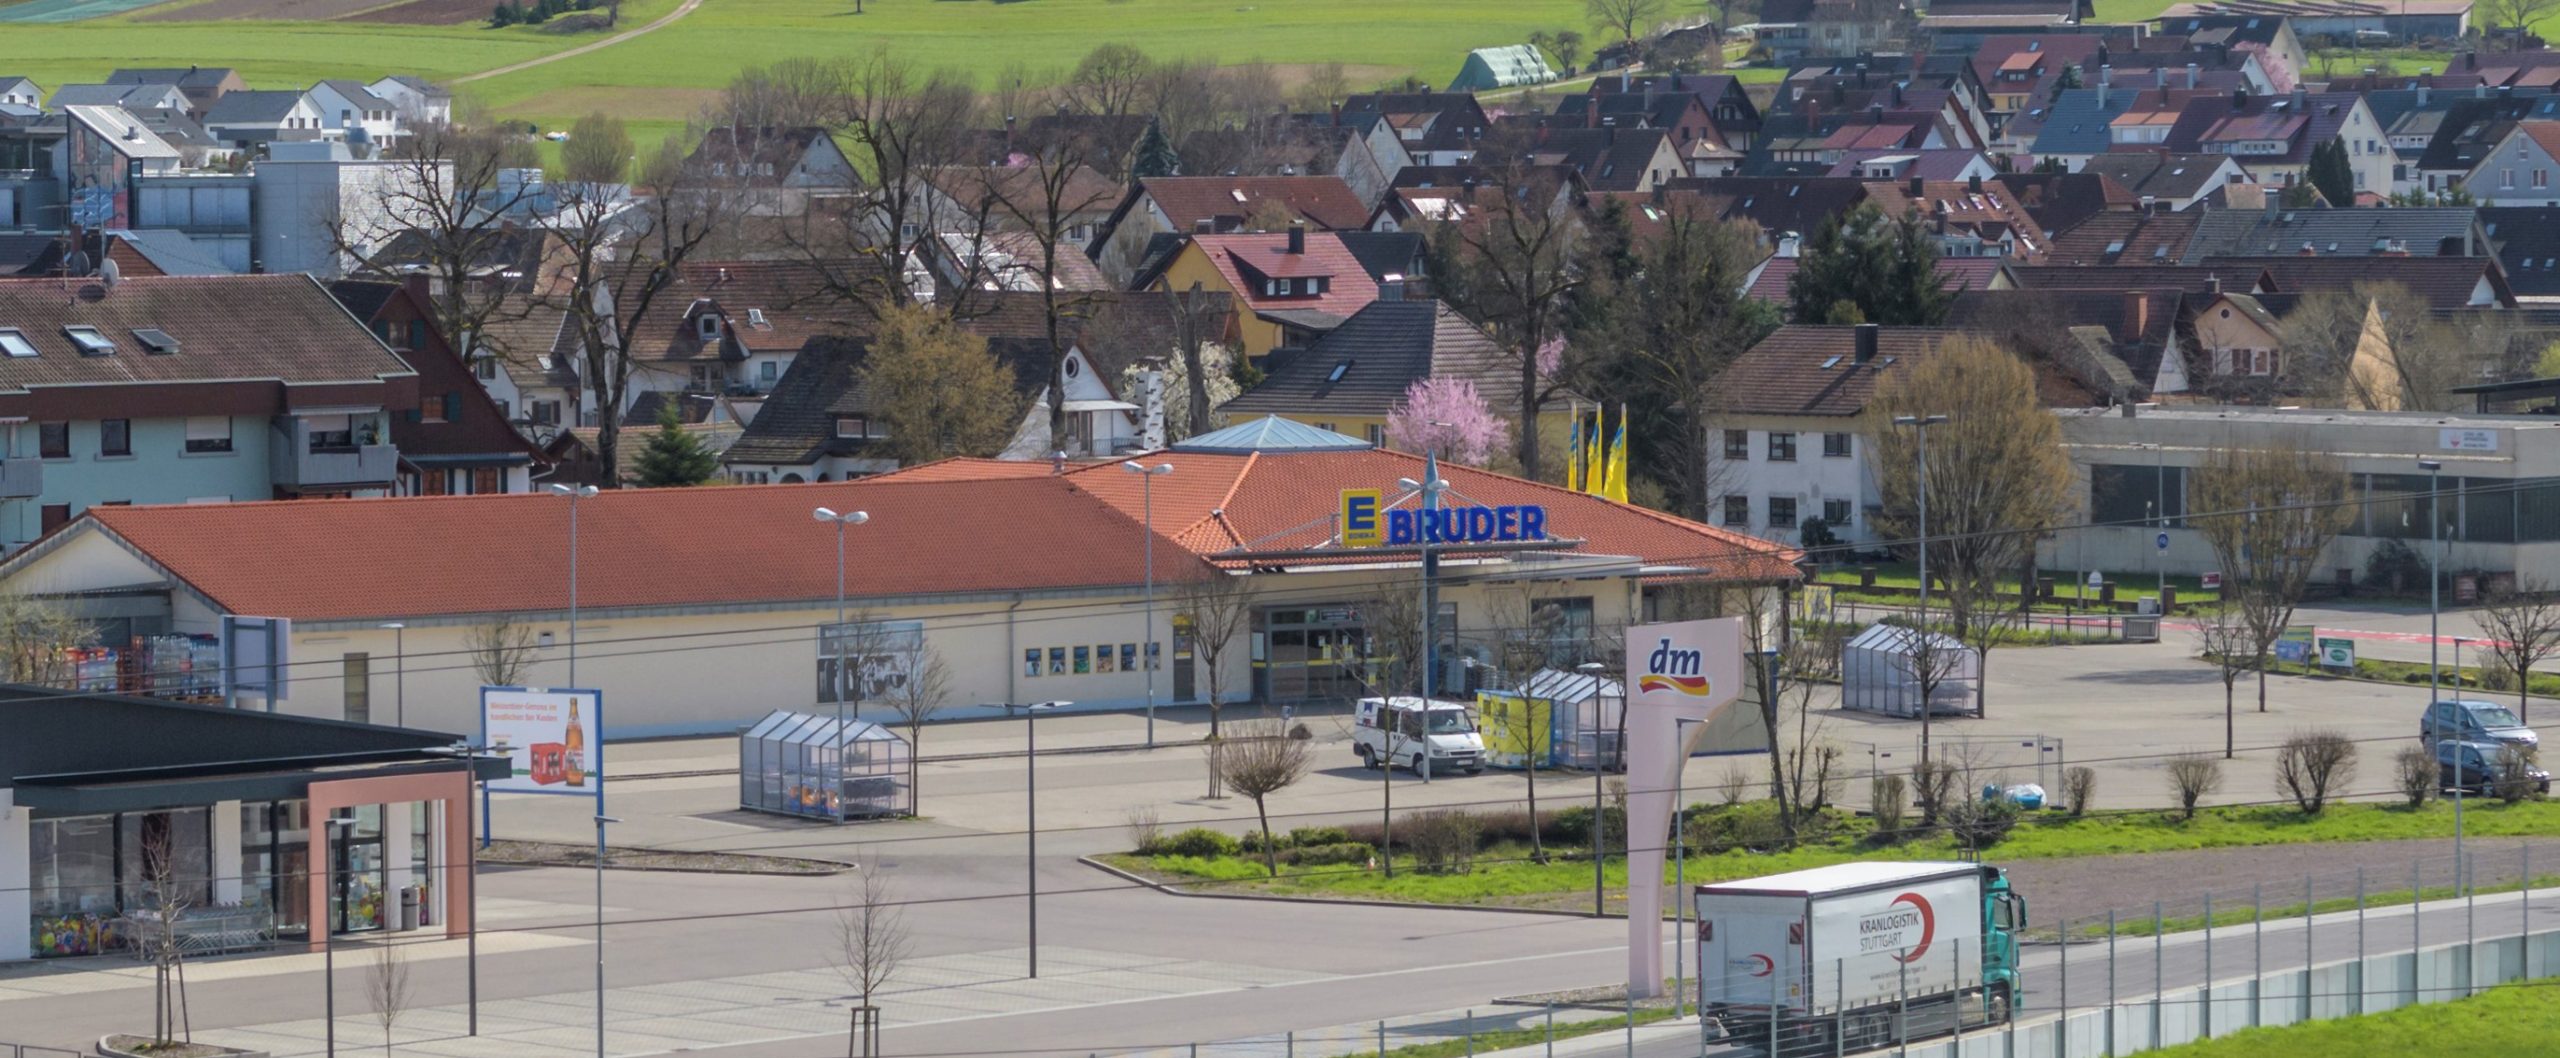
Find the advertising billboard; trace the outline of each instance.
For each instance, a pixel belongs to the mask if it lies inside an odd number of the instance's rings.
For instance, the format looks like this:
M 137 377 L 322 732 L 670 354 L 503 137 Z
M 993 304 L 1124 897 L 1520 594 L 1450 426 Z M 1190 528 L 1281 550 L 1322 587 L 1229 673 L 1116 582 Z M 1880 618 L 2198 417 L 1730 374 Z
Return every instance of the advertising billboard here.
M 484 686 L 481 691 L 482 707 L 481 746 L 503 752 L 510 761 L 510 777 L 487 783 L 489 791 L 601 796 L 600 692 L 592 690 L 542 689 Z

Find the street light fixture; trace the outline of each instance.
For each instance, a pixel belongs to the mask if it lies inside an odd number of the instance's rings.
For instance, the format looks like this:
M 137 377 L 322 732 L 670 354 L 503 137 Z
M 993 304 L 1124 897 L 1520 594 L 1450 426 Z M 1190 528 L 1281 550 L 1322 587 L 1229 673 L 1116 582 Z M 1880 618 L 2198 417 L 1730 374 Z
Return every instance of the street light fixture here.
M 1929 531 L 1928 526 L 1927 427 L 1947 423 L 1950 417 L 1943 414 L 1894 416 L 1891 421 L 1893 425 L 1913 427 L 1917 440 L 1915 461 L 1919 538 L 1919 631 L 1922 636 L 1930 636 L 1928 604 L 1929 588 L 1928 561 Z M 1919 705 L 1921 724 L 1920 758 L 1924 767 L 1930 762 L 1931 715 L 1935 704 L 1924 699 Z
M 568 685 L 573 688 L 578 686 L 576 673 L 578 637 L 579 501 L 596 496 L 599 490 L 593 485 L 571 486 L 554 482 L 547 487 L 552 494 L 566 497 L 570 502 L 568 550 L 569 554 L 568 583 L 569 616 L 568 621 Z
M 832 638 L 836 656 L 831 683 L 836 706 L 837 770 L 835 781 L 840 796 L 843 783 L 843 740 L 845 729 L 846 686 L 849 680 L 845 665 L 844 650 L 848 636 L 846 627 L 846 588 L 845 531 L 849 526 L 865 524 L 869 519 L 867 512 L 858 510 L 839 513 L 822 505 L 812 511 L 817 522 L 834 524 L 836 540 L 836 583 L 835 587 L 836 621 L 830 635 L 821 635 L 822 642 Z M 843 822 L 843 816 L 839 810 L 836 821 Z
M 1147 732 L 1147 747 L 1155 748 L 1155 673 L 1157 653 L 1155 633 L 1155 608 L 1152 551 L 1152 478 L 1172 474 L 1175 468 L 1168 462 L 1146 467 L 1134 461 L 1124 461 L 1120 464 L 1123 470 L 1140 476 L 1142 484 L 1142 550 L 1145 582 L 1144 655 L 1140 660 L 1145 672 Z
M 1599 719 L 1597 704 L 1601 698 L 1599 683 L 1606 666 L 1596 661 L 1586 661 L 1577 665 L 1576 670 L 1595 680 L 1592 691 L 1595 704 L 1592 737 L 1593 750 L 1589 762 L 1594 781 L 1594 798 L 1591 831 L 1592 860 L 1594 867 L 1594 917 L 1605 915 L 1605 799 L 1604 777 L 1606 772 L 1600 751 Z M 1626 705 L 1621 701 L 1622 716 Z
M 405 622 L 383 622 L 378 628 L 395 631 L 395 726 L 405 727 Z
M 321 926 L 324 958 L 325 1053 L 330 1058 L 335 1056 L 335 1013 L 334 936 L 346 902 L 336 864 L 346 832 L 356 825 L 355 819 L 332 817 L 325 820 L 324 826 L 331 839 L 327 868 L 329 876 L 329 905 L 323 909 Z
M 606 1006 L 604 894 L 604 876 L 606 853 L 606 825 L 621 823 L 620 819 L 599 813 L 594 817 L 597 839 L 595 867 L 595 931 L 596 935 L 595 990 L 596 1025 L 596 1058 L 606 1058 Z
M 1071 701 L 1054 700 L 1037 703 L 1023 704 L 1006 703 L 1003 707 L 1009 713 L 1020 712 L 1026 722 L 1026 886 L 1028 914 L 1027 977 L 1036 980 L 1038 967 L 1038 915 L 1036 792 L 1036 719 L 1040 713 L 1073 705 Z
M 2442 699 L 2437 659 L 2438 637 L 2441 606 L 2441 551 L 2440 482 L 2442 463 L 2438 460 L 2420 459 L 2417 466 L 2430 474 L 2429 504 L 2427 510 L 2430 533 L 2429 565 L 2430 583 L 2429 684 L 2430 690 L 2429 711 Z M 2464 785 L 2467 781 L 2467 746 L 2456 751 L 2456 781 L 2454 785 L 2456 824 L 2454 869 L 2458 893 L 2465 890 L 2464 827 Z M 2458 682 L 2459 654 L 2456 658 Z

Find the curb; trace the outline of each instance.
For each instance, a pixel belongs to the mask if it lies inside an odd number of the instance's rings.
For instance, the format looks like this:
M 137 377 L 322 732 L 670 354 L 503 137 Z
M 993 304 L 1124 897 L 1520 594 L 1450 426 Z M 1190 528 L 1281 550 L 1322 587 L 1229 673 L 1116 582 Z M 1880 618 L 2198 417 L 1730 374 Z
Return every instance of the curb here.
M 1334 897 L 1316 897 L 1192 891 L 1184 887 L 1163 883 L 1117 867 L 1090 856 L 1079 856 L 1076 861 L 1121 879 L 1166 895 L 1181 897 L 1414 910 L 1440 910 L 1539 915 L 1564 918 L 1591 919 L 1596 916 L 1581 912 L 1534 908 L 1518 908 L 1389 901 Z M 1627 917 L 1622 911 L 1596 917 L 1621 920 Z

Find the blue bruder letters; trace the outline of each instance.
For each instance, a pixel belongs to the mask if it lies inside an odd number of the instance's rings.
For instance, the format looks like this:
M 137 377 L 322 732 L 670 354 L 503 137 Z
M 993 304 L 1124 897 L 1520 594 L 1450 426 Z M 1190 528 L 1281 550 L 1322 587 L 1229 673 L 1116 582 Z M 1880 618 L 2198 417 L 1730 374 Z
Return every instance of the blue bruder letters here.
M 1457 545 L 1495 541 L 1546 540 L 1544 507 L 1533 505 L 1508 505 L 1492 507 L 1445 508 L 1428 511 L 1401 509 L 1386 511 L 1387 544 L 1412 546 L 1418 544 Z

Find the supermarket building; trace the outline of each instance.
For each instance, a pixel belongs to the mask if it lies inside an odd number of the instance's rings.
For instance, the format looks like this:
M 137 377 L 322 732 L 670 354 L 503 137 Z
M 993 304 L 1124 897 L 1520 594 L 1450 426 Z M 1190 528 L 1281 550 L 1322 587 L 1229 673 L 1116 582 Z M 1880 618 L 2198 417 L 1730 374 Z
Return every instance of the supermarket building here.
M 1204 702 L 1210 680 L 1169 587 L 1197 577 L 1242 578 L 1251 624 L 1222 654 L 1224 699 L 1268 703 L 1337 702 L 1360 693 L 1354 657 L 1369 631 L 1363 607 L 1388 581 L 1412 582 L 1422 548 L 1342 532 L 1346 494 L 1375 490 L 1381 516 L 1411 526 L 1420 501 L 1398 481 L 1425 477 L 1425 460 L 1303 425 L 1269 418 L 1208 434 L 1133 460 L 1172 471 L 1143 477 L 1116 465 L 949 460 L 851 482 L 606 492 L 577 502 L 549 494 L 99 508 L 0 565 L 0 589 L 57 601 L 102 628 L 104 643 L 214 634 L 224 616 L 289 619 L 289 689 L 277 709 L 304 716 L 473 732 L 484 671 L 472 646 L 502 628 L 521 638 L 525 685 L 568 686 L 571 504 L 577 506 L 578 684 L 601 691 L 601 732 L 611 738 L 734 732 L 771 710 L 831 703 L 837 673 L 822 643 L 836 624 L 837 527 L 811 518 L 814 508 L 868 512 L 868 522 L 842 528 L 844 589 L 864 642 L 920 642 L 937 653 L 950 674 L 949 719 L 983 715 L 1009 703 L 1067 700 L 1084 709 L 1133 709 L 1147 702 Z M 1643 620 L 1666 592 L 1687 584 L 1754 585 L 1794 581 L 1795 550 L 1640 508 L 1484 471 L 1444 466 L 1446 521 L 1469 542 L 1439 544 L 1444 686 L 1474 670 L 1457 663 L 1497 615 L 1494 592 L 1528 581 L 1554 613 L 1558 651 L 1605 655 L 1610 630 Z M 1541 539 L 1517 540 L 1534 508 Z M 1157 605 L 1146 604 L 1150 537 Z M 886 707 L 855 703 L 854 712 L 881 719 Z

